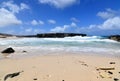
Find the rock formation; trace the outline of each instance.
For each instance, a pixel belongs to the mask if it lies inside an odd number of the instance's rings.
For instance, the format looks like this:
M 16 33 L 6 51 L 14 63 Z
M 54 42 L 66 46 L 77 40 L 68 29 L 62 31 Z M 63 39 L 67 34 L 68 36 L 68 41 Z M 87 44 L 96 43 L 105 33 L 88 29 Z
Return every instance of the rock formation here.
M 86 36 L 86 34 L 82 34 L 74 33 L 46 33 L 44 34 L 37 34 L 37 37 L 42 38 L 61 38 L 65 37 L 78 36 Z
M 120 42 L 120 35 L 113 35 L 109 36 L 109 38 L 110 39 Z
M 8 48 L 2 51 L 1 53 L 14 53 L 16 51 L 14 49 L 10 47 L 11 48 Z

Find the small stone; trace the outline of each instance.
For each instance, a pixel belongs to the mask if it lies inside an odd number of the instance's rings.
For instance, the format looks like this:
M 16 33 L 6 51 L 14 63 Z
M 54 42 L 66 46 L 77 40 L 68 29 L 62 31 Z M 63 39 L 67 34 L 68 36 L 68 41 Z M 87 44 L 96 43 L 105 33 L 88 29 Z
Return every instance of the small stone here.
M 119 73 L 120 75 L 120 72 L 118 72 Z
M 113 74 L 113 72 L 109 71 L 108 72 L 109 74 Z
M 23 50 L 22 52 L 24 53 L 28 51 Z
M 37 78 L 32 79 L 35 80 L 37 80 Z
M 118 78 L 114 78 L 114 81 L 119 81 L 119 79 Z
M 64 81 L 66 80 L 61 80 Z
M 115 62 L 110 62 L 110 64 L 115 64 Z

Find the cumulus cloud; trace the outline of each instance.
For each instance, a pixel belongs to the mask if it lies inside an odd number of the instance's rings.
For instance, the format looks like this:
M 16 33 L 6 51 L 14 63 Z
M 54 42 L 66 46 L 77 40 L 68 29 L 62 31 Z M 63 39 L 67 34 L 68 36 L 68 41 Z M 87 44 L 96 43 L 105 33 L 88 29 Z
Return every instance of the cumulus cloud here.
M 49 18 L 48 23 L 52 24 L 56 24 L 56 21 L 52 19 L 50 19 Z
M 66 30 L 77 26 L 73 21 L 70 25 L 68 25 L 58 26 L 50 30 L 52 32 L 65 32 Z
M 51 5 L 56 7 L 57 8 L 64 8 L 72 5 L 80 2 L 80 0 L 39 0 L 40 3 L 45 4 Z
M 19 5 L 13 3 L 15 2 L 11 1 L 7 1 L 9 2 L 4 2 L 0 4 L 1 5 L 0 8 L 0 27 L 4 27 L 12 25 L 15 25 L 22 24 L 22 21 L 17 18 L 16 15 L 17 14 L 22 10 L 30 8 L 26 5 L 27 4 L 22 3 Z
M 107 30 L 116 29 L 120 29 L 120 17 L 114 17 L 112 18 L 108 19 L 101 25 L 99 25 L 97 26 L 101 29 Z
M 116 11 L 109 8 L 107 8 L 106 11 L 101 11 L 97 13 L 97 16 L 102 17 L 100 18 L 106 19 L 114 17 L 119 15 L 120 13 L 119 11 Z
M 98 14 L 97 15 L 104 19 L 110 18 L 114 16 L 114 14 L 107 12 L 98 12 Z
M 38 25 L 38 22 L 36 20 L 32 20 L 31 23 L 33 25 Z
M 81 27 L 83 28 L 87 29 L 85 28 L 90 29 L 94 29 L 92 30 L 96 29 L 107 30 L 115 30 L 120 29 L 120 17 L 112 17 L 114 18 L 110 18 L 106 20 L 102 23 L 97 25 L 98 24 L 94 25 L 90 25 L 87 27 Z
M 105 19 L 106 19 L 102 24 L 98 25 L 96 25 L 99 29 L 106 30 L 114 30 L 112 29 L 116 30 L 114 29 L 120 29 L 120 14 L 119 16 L 120 12 L 119 10 L 113 10 L 109 8 L 107 9 L 105 10 L 107 11 L 100 12 L 99 11 L 97 15 Z
M 99 15 L 101 17 L 105 19 L 101 24 L 94 24 L 84 27 L 79 27 L 77 30 L 77 32 L 88 33 L 88 34 L 92 33 L 93 35 L 93 33 L 97 35 L 99 33 L 100 34 L 101 32 L 102 35 L 109 34 L 107 35 L 112 34 L 120 34 L 119 30 L 120 32 L 120 14 L 119 16 L 120 12 L 119 10 L 117 11 L 116 9 L 116 11 L 111 9 L 107 9 L 107 13 L 109 12 L 109 15 L 104 16 L 106 15 L 103 16 L 102 14 L 101 16 Z M 106 11 L 104 11 L 105 12 L 106 14 Z M 113 15 L 110 15 L 111 14 Z
M 106 20 L 102 23 L 100 24 L 96 24 L 90 25 L 86 27 L 80 27 L 75 31 L 78 32 L 85 33 L 93 35 L 93 34 L 97 35 L 101 35 L 99 34 L 103 35 L 107 35 L 108 33 L 108 35 L 112 34 L 110 35 L 115 34 L 120 34 L 119 30 L 120 32 L 120 17 L 112 17 L 114 18 L 110 18 Z
M 11 25 L 17 25 L 22 24 L 22 21 L 17 19 L 15 15 L 9 11 L 4 8 L 0 8 L 0 27 L 3 27 Z
M 72 27 L 76 27 L 77 26 L 76 23 L 72 22 L 70 26 Z
M 33 20 L 32 19 L 31 24 L 35 26 L 36 25 L 43 25 L 45 23 L 41 20 L 37 21 L 38 20 Z
M 9 1 L 7 2 L 3 2 L 2 5 L 4 8 L 8 8 L 8 10 L 14 13 L 20 13 L 18 12 L 25 9 L 29 9 L 29 6 L 23 3 L 19 4 L 21 5 L 14 4 L 14 2 L 13 1 Z

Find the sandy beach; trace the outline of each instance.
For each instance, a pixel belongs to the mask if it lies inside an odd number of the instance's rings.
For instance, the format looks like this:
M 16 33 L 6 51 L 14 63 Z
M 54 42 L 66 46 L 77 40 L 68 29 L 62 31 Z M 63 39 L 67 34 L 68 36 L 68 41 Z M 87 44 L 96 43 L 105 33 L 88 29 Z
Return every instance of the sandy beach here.
M 35 56 L 23 58 L 5 58 L 0 60 L 0 81 L 119 81 L 120 79 L 120 58 L 112 57 L 94 56 L 96 55 L 90 56 L 92 55 L 79 55 L 68 54 L 64 55 L 51 55 Z M 8 76 L 10 77 L 5 78 L 7 75 L 17 73 L 17 72 L 21 72 L 19 74 L 12 77 Z
M 120 0 L 0 0 L 0 81 L 120 81 Z

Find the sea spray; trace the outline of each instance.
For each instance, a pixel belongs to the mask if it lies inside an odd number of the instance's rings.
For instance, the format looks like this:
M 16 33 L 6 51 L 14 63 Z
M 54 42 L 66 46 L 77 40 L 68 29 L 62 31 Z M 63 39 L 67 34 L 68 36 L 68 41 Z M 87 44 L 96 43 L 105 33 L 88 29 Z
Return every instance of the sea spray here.
M 18 48 L 28 48 L 32 50 L 33 49 L 38 49 L 42 51 L 42 50 L 46 51 L 45 50 L 50 52 L 50 51 L 54 52 L 58 52 L 62 51 L 67 52 L 84 52 L 99 53 L 103 52 L 109 54 L 120 54 L 120 43 L 106 38 L 105 37 L 97 36 L 89 36 L 83 37 L 79 36 L 75 36 L 73 37 L 57 38 L 24 38 L 8 39 L 0 39 L 0 46 L 10 46 Z

